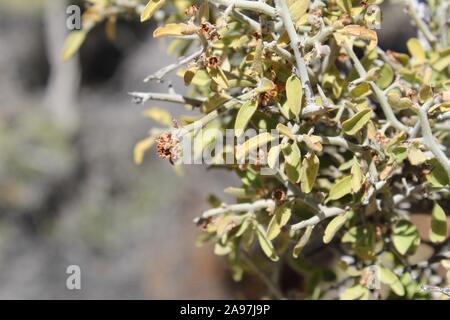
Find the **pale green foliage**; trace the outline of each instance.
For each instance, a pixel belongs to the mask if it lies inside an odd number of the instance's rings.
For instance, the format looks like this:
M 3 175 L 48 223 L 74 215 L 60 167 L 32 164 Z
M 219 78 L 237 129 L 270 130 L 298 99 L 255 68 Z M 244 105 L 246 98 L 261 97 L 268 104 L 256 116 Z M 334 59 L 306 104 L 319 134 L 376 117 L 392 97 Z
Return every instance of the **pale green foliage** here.
M 153 32 L 154 37 L 174 37 L 168 51 L 185 53 L 192 47 L 203 50 L 172 67 L 191 89 L 190 99 L 180 101 L 205 113 L 202 117 L 180 117 L 179 126 L 187 129 L 187 135 L 195 136 L 194 123 L 202 127 L 277 130 L 282 139 L 267 152 L 268 166 L 276 170 L 271 176 L 260 175 L 261 164 L 226 165 L 240 176 L 242 184 L 225 190 L 236 197 L 238 205 L 221 205 L 215 201 L 213 210 L 205 212 L 198 220 L 205 233 L 202 239 L 215 242 L 215 253 L 226 257 L 236 280 L 249 268 L 243 255 L 249 256 L 268 273 L 276 273 L 283 262 L 305 279 L 306 289 L 301 292 L 283 292 L 290 297 L 320 298 L 329 293 L 330 285 L 341 283 L 341 299 L 400 298 L 428 297 L 417 292 L 418 285 L 430 280 L 424 277 L 414 278 L 410 271 L 412 258 L 423 241 L 409 215 L 421 210 L 432 213 L 429 240 L 443 244 L 435 250 L 448 249 L 447 217 L 450 163 L 447 156 L 450 106 L 450 60 L 449 31 L 436 12 L 449 9 L 444 0 L 428 1 L 432 23 L 426 24 L 411 7 L 411 2 L 405 2 L 412 18 L 425 36 L 411 39 L 406 44 L 410 54 L 385 51 L 378 47 L 377 33 L 369 28 L 375 19 L 371 7 L 357 1 L 343 0 L 321 2 L 300 0 L 254 1 L 197 1 L 174 1 L 150 0 L 141 12 L 136 6 L 124 7 L 112 1 L 97 2 L 90 10 L 87 33 L 94 23 L 110 19 L 111 11 L 117 15 L 134 10 L 146 22 L 159 8 L 170 9 L 173 14 Z M 266 131 L 235 147 L 235 158 L 239 160 L 276 138 Z M 368 266 L 378 267 L 381 284 L 389 288 L 376 295 L 366 287 Z M 138 144 L 135 151 L 135 161 L 139 164 L 159 133 L 154 131 Z M 326 252 L 333 252 L 335 258 L 326 268 L 316 266 L 309 260 L 311 253 Z M 80 33 L 69 36 L 65 57 L 71 56 L 79 45 Z M 146 115 L 164 124 L 168 123 L 168 115 L 155 108 Z M 200 136 L 202 148 L 214 141 Z M 354 258 L 350 263 L 340 259 L 343 254 Z M 166 73 L 160 71 L 152 79 L 161 80 Z M 363 54 L 359 59 L 353 51 L 356 47 Z M 217 155 L 217 165 L 222 167 L 222 156 Z M 166 100 L 180 103 L 178 96 Z M 162 151 L 160 144 L 157 153 L 166 158 Z M 368 4 L 379 4 L 383 1 L 367 1 Z M 279 292 L 271 290 L 274 297 L 279 297 Z M 168 128 L 169 133 L 179 128 Z M 282 166 L 276 166 L 278 158 Z

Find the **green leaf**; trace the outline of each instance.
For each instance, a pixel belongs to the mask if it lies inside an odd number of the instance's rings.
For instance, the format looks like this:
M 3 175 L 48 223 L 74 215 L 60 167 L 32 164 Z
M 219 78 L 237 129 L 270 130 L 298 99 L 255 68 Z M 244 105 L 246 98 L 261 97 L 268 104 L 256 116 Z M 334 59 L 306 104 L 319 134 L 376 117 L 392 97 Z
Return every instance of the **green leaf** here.
M 238 112 L 236 119 L 234 128 L 236 132 L 237 135 L 239 135 L 243 133 L 243 132 L 246 128 L 248 123 L 254 114 L 257 109 L 257 102 L 253 100 L 248 100 L 241 106 Z M 239 134 L 237 133 L 240 132 Z
M 432 212 L 431 223 L 431 227 L 429 231 L 429 235 L 431 242 L 436 243 L 440 243 L 444 241 L 447 237 L 447 218 L 445 213 L 441 206 L 436 202 L 435 203 Z
M 400 220 L 394 225 L 393 230 L 391 237 L 392 242 L 396 250 L 402 255 L 413 254 L 419 245 L 420 243 L 420 238 L 416 226 L 409 221 L 405 220 Z
M 389 285 L 392 290 L 399 296 L 403 296 L 405 295 L 405 291 L 404 287 L 400 281 L 396 274 L 387 268 L 382 266 L 378 266 L 380 281 L 385 284 Z
M 339 180 L 331 187 L 327 201 L 332 200 L 336 200 L 341 198 L 350 193 L 351 193 L 352 189 L 352 177 L 353 176 L 349 175 L 344 177 Z
M 78 51 L 85 40 L 86 38 L 86 32 L 84 31 L 72 31 L 68 36 L 65 41 L 63 49 L 63 53 L 62 56 L 64 61 L 67 61 L 71 59 Z
M 227 89 L 229 88 L 229 82 L 227 77 L 223 71 L 220 67 L 216 68 L 210 68 L 208 67 L 207 69 L 208 73 L 211 77 L 214 82 L 222 88 Z
M 329 222 L 325 230 L 323 237 L 323 241 L 325 244 L 330 243 L 334 236 L 345 223 L 347 220 L 348 215 L 347 212 L 334 217 L 330 222 Z
M 281 231 L 282 227 L 286 225 L 288 222 L 291 216 L 292 211 L 291 210 L 288 205 L 285 204 L 276 208 L 273 216 L 268 226 L 267 233 L 267 237 L 270 241 L 274 239 L 278 236 Z
M 447 54 L 449 55 L 443 57 L 432 64 L 433 68 L 436 70 L 440 72 L 442 71 L 450 65 L 450 54 Z
M 381 89 L 385 89 L 386 88 L 393 82 L 394 78 L 394 72 L 391 66 L 387 63 L 386 63 L 384 64 L 383 64 L 378 72 L 378 77 L 375 82 Z
M 268 257 L 273 261 L 278 261 L 279 259 L 278 255 L 277 255 L 273 246 L 271 242 L 267 237 L 265 232 L 262 226 L 258 224 L 256 227 L 256 230 L 258 238 L 259 243 L 261 248 L 266 255 Z
M 372 109 L 367 108 L 360 111 L 353 116 L 342 123 L 342 127 L 345 133 L 349 135 L 353 135 L 363 128 L 365 124 L 369 121 L 372 115 Z
M 341 239 L 341 242 L 346 243 L 352 243 L 352 247 L 355 252 L 361 259 L 366 260 L 373 260 L 375 257 L 375 248 L 376 238 L 375 229 L 373 225 L 369 224 L 370 225 L 363 225 L 355 226 L 350 229 L 345 233 Z
M 145 7 L 142 12 L 140 17 L 140 21 L 143 22 L 149 20 L 153 16 L 154 12 L 155 12 L 161 8 L 164 4 L 166 0 L 159 0 L 153 1 L 155 0 L 150 0 Z
M 291 182 L 297 183 L 300 179 L 301 159 L 301 153 L 297 143 L 290 144 L 286 143 L 282 148 L 282 150 L 285 160 L 285 172 Z
M 286 119 L 290 120 L 294 118 L 295 116 L 290 109 L 288 104 L 287 101 L 282 105 L 278 103 L 279 104 L 277 104 L 281 113 Z
M 216 243 L 214 248 L 214 252 L 216 255 L 223 256 L 228 255 L 232 250 L 231 246 L 227 245 L 223 245 L 219 243 Z
M 370 86 L 367 82 L 363 82 L 359 84 L 350 91 L 351 96 L 355 98 L 363 97 L 369 94 L 370 94 Z
M 354 158 L 352 167 L 351 168 L 351 184 L 352 192 L 354 193 L 358 193 L 362 186 L 364 181 L 364 177 L 362 173 L 360 165 L 357 159 L 355 158 Z
M 302 250 L 309 240 L 314 226 L 308 226 L 305 230 L 304 234 L 303 234 L 299 240 L 299 241 L 295 246 L 293 250 L 293 257 L 296 258 L 299 256 Z
M 446 171 L 438 161 L 434 158 L 430 160 L 430 164 L 431 164 L 433 168 L 430 174 L 426 175 L 426 179 L 435 187 L 442 187 L 449 186 L 450 184 L 450 177 L 448 176 Z
M 422 85 L 419 91 L 419 100 L 421 103 L 425 103 L 425 102 L 433 97 L 433 92 L 432 88 L 428 85 Z
M 342 300 L 368 300 L 369 298 L 369 290 L 365 287 L 359 284 L 352 287 L 346 289 L 342 294 L 340 298 Z
M 301 190 L 305 193 L 309 193 L 311 192 L 318 174 L 320 165 L 319 159 L 316 154 L 312 153 L 308 153 L 303 160 L 300 171 Z
M 295 116 L 298 120 L 301 110 L 302 104 L 302 88 L 300 80 L 294 75 L 292 75 L 287 79 L 286 86 L 287 103 L 291 111 Z

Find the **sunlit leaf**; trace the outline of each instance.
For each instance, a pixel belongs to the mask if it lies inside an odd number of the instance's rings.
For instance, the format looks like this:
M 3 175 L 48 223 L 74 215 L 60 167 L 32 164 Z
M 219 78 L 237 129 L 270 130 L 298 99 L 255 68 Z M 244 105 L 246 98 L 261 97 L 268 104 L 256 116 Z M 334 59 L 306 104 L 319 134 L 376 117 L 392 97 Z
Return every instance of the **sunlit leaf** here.
M 236 159 L 241 159 L 248 155 L 250 152 L 255 150 L 260 146 L 266 145 L 275 138 L 268 132 L 265 132 L 249 139 L 243 143 L 243 144 L 236 147 Z
M 372 109 L 363 109 L 354 115 L 354 116 L 347 120 L 342 123 L 342 127 L 345 133 L 349 135 L 353 135 L 355 134 L 364 127 L 370 119 L 372 115 Z
M 359 192 L 362 186 L 364 181 L 364 177 L 362 173 L 360 165 L 357 159 L 355 157 L 351 168 L 351 182 L 352 192 L 355 193 Z
M 142 12 L 140 18 L 141 22 L 147 21 L 147 20 L 151 19 L 151 18 L 155 12 L 161 8 L 164 4 L 166 0 L 150 0 L 145 7 Z
M 312 190 L 319 171 L 320 164 L 319 159 L 315 153 L 308 153 L 303 160 L 301 167 L 300 177 L 301 187 L 302 192 L 306 193 L 310 193 Z
M 144 116 L 145 116 L 153 120 L 154 120 L 163 125 L 168 126 L 170 125 L 172 121 L 172 117 L 168 111 L 164 109 L 158 108 L 150 108 L 152 109 L 148 109 L 143 112 Z
M 267 237 L 270 241 L 274 239 L 278 236 L 281 231 L 282 227 L 286 225 L 288 222 L 291 216 L 292 211 L 291 210 L 288 205 L 283 205 L 276 208 L 271 220 L 268 226 L 267 233 Z
M 431 227 L 429 233 L 430 241 L 434 243 L 439 243 L 444 241 L 447 237 L 447 218 L 445 213 L 442 207 L 436 202 L 435 203 L 432 212 L 431 223 Z
M 302 88 L 300 80 L 294 75 L 291 75 L 286 82 L 286 87 L 287 103 L 292 113 L 298 118 L 300 114 L 302 105 Z
M 86 32 L 84 31 L 72 31 L 68 36 L 65 41 L 63 49 L 63 60 L 66 61 L 72 58 L 78 51 L 82 45 L 86 38 Z
M 336 200 L 341 198 L 350 193 L 351 193 L 352 189 L 352 179 L 351 175 L 348 175 L 338 180 L 331 188 L 329 193 L 328 200 Z
M 150 149 L 155 142 L 155 137 L 151 136 L 147 138 L 142 140 L 135 145 L 134 150 L 134 163 L 138 165 L 142 164 L 144 157 L 145 152 Z
M 403 296 L 405 295 L 405 291 L 404 287 L 395 273 L 394 273 L 389 269 L 385 267 L 381 266 L 378 266 L 380 282 L 389 285 L 392 290 L 399 296 Z
M 409 254 L 413 254 L 420 243 L 420 238 L 416 226 L 409 221 L 405 220 L 400 220 L 395 224 L 393 228 L 393 232 L 391 238 L 395 248 L 400 254 L 404 255 Z
M 285 170 L 286 174 L 291 181 L 295 183 L 299 181 L 300 177 L 301 157 L 301 153 L 297 143 L 293 143 L 291 144 L 286 144 L 282 147 L 282 151 L 284 156 L 285 162 Z
M 238 132 L 243 133 L 243 132 L 246 128 L 248 123 L 257 109 L 257 102 L 254 100 L 248 100 L 241 106 L 236 117 L 235 125 L 234 128 L 236 132 Z
M 293 257 L 296 258 L 299 256 L 302 250 L 305 246 L 309 240 L 314 226 L 307 226 L 303 234 L 300 238 L 298 242 L 295 246 L 293 250 Z
M 369 298 L 369 290 L 363 286 L 358 284 L 352 287 L 348 288 L 341 294 L 340 299 L 343 300 L 368 300 Z
M 194 30 L 187 25 L 188 24 L 180 23 L 179 24 L 173 23 L 169 23 L 169 24 L 157 28 L 153 33 L 153 37 L 158 38 L 158 37 L 173 36 L 181 36 L 186 35 L 193 34 Z
M 325 230 L 323 237 L 323 242 L 327 244 L 331 242 L 335 235 L 339 230 L 345 223 L 347 220 L 348 215 L 349 214 L 345 213 L 337 216 L 332 219 L 328 224 Z
M 426 58 L 425 49 L 424 51 L 423 47 L 420 42 L 417 38 L 412 38 L 407 41 L 407 47 L 411 55 L 414 57 L 417 62 L 423 62 Z

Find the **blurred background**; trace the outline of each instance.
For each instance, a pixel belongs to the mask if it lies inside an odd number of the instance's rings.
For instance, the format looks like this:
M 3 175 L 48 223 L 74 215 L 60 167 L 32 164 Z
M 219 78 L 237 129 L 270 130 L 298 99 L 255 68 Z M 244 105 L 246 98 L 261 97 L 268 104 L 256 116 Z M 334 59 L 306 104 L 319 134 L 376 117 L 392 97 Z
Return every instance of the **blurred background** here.
M 199 232 L 191 220 L 208 207 L 206 199 L 212 193 L 220 195 L 225 187 L 238 184 L 237 179 L 226 172 L 210 170 L 198 165 L 185 166 L 184 177 L 177 176 L 167 161 L 159 160 L 152 151 L 142 166 L 134 166 L 132 159 L 133 146 L 156 124 L 142 116 L 143 107 L 131 104 L 128 91 L 167 91 L 166 87 L 156 84 L 143 84 L 142 79 L 159 68 L 174 61 L 176 57 L 167 55 L 165 42 L 152 40 L 151 34 L 156 25 L 129 21 L 119 21 L 117 42 L 109 43 L 101 26 L 91 32 L 78 57 L 67 63 L 61 62 L 61 49 L 68 31 L 65 26 L 67 5 L 77 1 L 51 0 L 0 0 L 0 299 L 130 299 L 214 299 L 238 297 L 248 286 L 233 283 L 219 258 L 214 256 L 211 247 L 196 248 L 195 239 Z M 413 32 L 407 19 L 398 5 L 384 11 L 381 34 L 382 46 L 404 52 L 401 39 Z M 81 266 L 82 290 L 66 290 L 66 267 L 73 264 Z M 149 103 L 145 106 L 167 107 L 175 116 L 184 111 L 181 106 L 159 103 Z M 184 84 L 175 76 L 171 79 L 177 91 L 183 92 Z M 259 291 L 255 283 L 251 291 Z

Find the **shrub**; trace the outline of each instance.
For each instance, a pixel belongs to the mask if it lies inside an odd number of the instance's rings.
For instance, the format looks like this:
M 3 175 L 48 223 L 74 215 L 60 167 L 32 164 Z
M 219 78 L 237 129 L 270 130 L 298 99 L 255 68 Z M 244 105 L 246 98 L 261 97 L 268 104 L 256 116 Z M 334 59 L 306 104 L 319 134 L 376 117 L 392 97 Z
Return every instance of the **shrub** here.
M 450 162 L 447 155 L 450 112 L 449 92 L 450 54 L 448 24 L 449 5 L 446 0 L 422 2 L 404 0 L 405 7 L 418 31 L 418 37 L 407 40 L 408 54 L 380 49 L 375 29 L 380 23 L 380 1 L 240 0 L 180 1 L 153 0 L 144 6 L 135 1 L 92 1 L 84 15 L 84 30 L 71 33 L 66 43 L 64 57 L 68 58 L 76 52 L 90 29 L 105 20 L 108 34 L 113 35 L 116 16 L 139 15 L 143 22 L 156 15 L 159 25 L 153 32 L 154 38 L 173 37 L 169 50 L 181 56 L 176 62 L 149 76 L 146 81 L 162 81 L 169 72 L 176 71 L 190 89 L 189 95 L 178 94 L 171 86 L 168 93 L 132 92 L 134 102 L 143 104 L 150 100 L 171 101 L 202 112 L 174 120 L 167 111 L 155 108 L 146 111 L 146 115 L 168 126 L 166 130 L 152 129 L 149 136 L 135 146 L 135 162 L 141 164 L 146 151 L 156 142 L 157 153 L 175 166 L 209 155 L 209 166 L 229 169 L 239 176 L 242 185 L 227 188 L 225 192 L 236 197 L 236 204 L 225 204 L 215 197 L 210 197 L 213 208 L 203 213 L 195 222 L 205 231 L 199 242 L 213 241 L 215 253 L 225 257 L 235 280 L 240 280 L 245 272 L 257 272 L 268 287 L 268 296 L 275 298 L 339 298 L 346 299 L 431 297 L 418 289 L 421 284 L 447 285 L 449 277 L 447 217 L 443 209 L 448 208 Z M 284 265 L 301 275 L 305 285 L 280 289 L 279 276 Z M 432 211 L 428 235 L 420 235 L 410 217 L 412 213 Z M 424 259 L 417 252 L 421 243 L 432 247 L 435 254 Z M 433 276 L 440 265 L 447 269 L 447 276 Z M 255 136 L 245 139 L 243 134 L 246 129 L 254 129 Z M 424 287 L 426 291 L 444 291 L 438 287 Z M 218 150 L 225 140 L 233 142 Z

